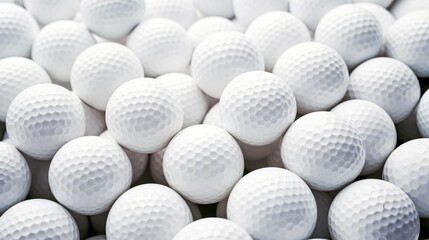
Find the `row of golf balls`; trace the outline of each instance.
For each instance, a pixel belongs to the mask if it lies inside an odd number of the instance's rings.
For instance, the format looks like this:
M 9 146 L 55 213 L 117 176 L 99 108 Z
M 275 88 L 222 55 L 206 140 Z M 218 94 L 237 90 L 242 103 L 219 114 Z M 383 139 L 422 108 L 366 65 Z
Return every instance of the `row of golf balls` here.
M 426 94 L 420 102 L 420 88 L 417 77 L 428 77 L 427 55 L 429 11 L 412 12 L 386 27 L 372 8 L 389 13 L 381 7 L 367 4 L 332 6 L 324 18 L 322 10 L 313 10 L 320 14 L 317 27 L 284 11 L 287 1 L 242 1 L 234 1 L 234 15 L 248 29 L 242 34 L 238 25 L 221 17 L 204 18 L 192 24 L 196 17 L 190 14 L 183 15 L 193 19 L 186 23 L 164 18 L 145 20 L 135 28 L 126 41 L 126 46 L 111 42 L 97 44 L 90 30 L 100 36 L 120 42 L 144 16 L 145 1 L 124 1 L 122 5 L 108 4 L 104 1 L 81 1 L 80 9 L 85 25 L 72 21 L 60 21 L 49 24 L 38 33 L 37 23 L 29 13 L 16 5 L 0 3 L 0 26 L 6 37 L 0 69 L 2 87 L 0 99 L 2 121 L 6 122 L 9 144 L 1 143 L 2 178 L 6 179 L 1 196 L 0 237 L 5 239 L 36 238 L 78 239 L 80 230 L 66 209 L 51 201 L 39 199 L 20 202 L 27 196 L 55 200 L 76 214 L 97 216 L 109 212 L 105 230 L 108 239 L 199 239 L 206 237 L 225 239 L 301 239 L 312 236 L 339 239 L 417 239 L 420 230 L 419 217 L 428 217 L 428 164 L 424 163 L 428 141 L 421 139 L 408 142 L 396 149 L 396 124 L 416 115 L 416 125 L 421 135 L 427 137 L 429 130 Z M 221 202 L 229 221 L 212 217 L 191 223 L 195 216 L 193 203 L 207 204 Z M 268 165 L 288 168 L 263 168 L 243 176 L 245 160 L 266 159 Z M 150 161 L 153 179 L 172 188 L 156 184 L 144 184 L 127 190 L 141 178 L 148 162 L 148 154 L 152 154 Z M 352 182 L 357 176 L 373 174 L 384 166 L 383 181 L 374 179 Z M 43 4 L 27 7 L 41 25 L 43 16 L 36 13 Z M 340 190 L 330 208 L 331 197 L 322 191 Z M 50 82 L 65 84 L 70 81 L 73 92 Z M 116 18 L 114 14 L 130 10 L 126 17 Z M 159 1 L 162 10 L 172 1 Z M 315 30 L 315 42 L 311 42 L 311 30 Z M 41 179 L 31 176 L 43 170 Z M 309 1 L 314 6 L 330 5 Z M 377 57 L 382 52 L 393 58 Z M 221 100 L 207 112 L 216 99 Z M 355 99 L 338 104 L 344 98 Z M 256 11 L 265 7 L 266 14 Z M 355 68 L 349 77 L 348 68 Z M 95 18 L 101 15 L 105 22 Z M 24 58 L 31 53 L 32 60 Z M 183 28 L 191 25 L 187 33 Z

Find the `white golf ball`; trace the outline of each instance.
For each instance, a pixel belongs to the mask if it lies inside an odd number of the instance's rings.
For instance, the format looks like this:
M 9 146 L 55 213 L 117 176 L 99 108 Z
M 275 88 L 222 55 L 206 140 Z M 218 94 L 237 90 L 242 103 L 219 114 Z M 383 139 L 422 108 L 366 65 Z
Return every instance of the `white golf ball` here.
M 49 185 L 49 176 L 48 178 L 50 163 L 51 165 L 51 160 L 42 161 L 26 156 L 24 156 L 26 160 L 31 171 L 31 186 L 29 192 L 28 197 L 34 199 L 40 198 L 49 200 L 56 201 L 54 196 Z
M 352 68 L 364 61 L 377 56 L 381 50 L 383 45 L 383 38 L 381 26 L 377 19 L 372 13 L 357 5 L 351 4 L 345 4 L 337 7 L 328 12 L 320 21 L 315 32 L 315 41 L 326 45 L 338 51 L 344 59 L 349 67 Z
M 429 10 L 423 10 L 410 13 L 397 20 L 390 28 L 386 38 L 386 52 L 389 57 L 396 58 L 409 66 L 415 73 L 418 77 L 429 77 L 429 48 L 427 47 L 429 43 Z
M 109 240 L 121 240 L 125 239 L 130 240 L 148 239 L 155 240 L 170 240 L 184 227 L 192 222 L 192 217 L 191 212 L 188 206 L 181 196 L 171 189 L 162 185 L 154 184 L 144 184 L 133 188 L 122 194 L 114 204 L 108 215 L 106 230 L 106 235 Z
M 329 212 L 329 225 L 331 237 L 338 240 L 347 239 L 389 239 L 393 240 L 412 239 L 418 240 L 420 228 L 418 214 L 413 203 L 406 193 L 391 183 L 375 179 L 369 179 L 356 182 L 343 189 L 335 198 L 331 205 Z
M 297 17 L 289 13 L 281 11 L 276 11 L 272 12 L 266 13 L 258 17 L 253 21 L 250 24 L 247 28 L 245 34 L 257 47 L 262 53 L 264 57 L 266 71 L 272 72 L 275 63 L 282 53 L 291 47 L 299 43 L 311 41 L 310 33 L 305 24 Z
M 328 224 L 328 215 L 330 206 L 332 202 L 332 200 L 328 193 L 324 192 L 316 191 L 312 191 L 313 194 L 316 202 L 317 208 L 317 220 L 315 228 L 311 236 L 311 237 L 315 238 L 319 237 L 320 238 L 330 238 L 330 236 Z
M 168 183 L 165 177 L 163 170 L 163 159 L 166 148 L 163 149 L 150 155 L 150 169 L 151 175 L 155 183 L 161 184 L 167 186 L 168 186 Z
M 204 239 L 229 240 L 252 240 L 251 236 L 243 229 L 238 225 L 228 220 L 220 218 L 205 218 L 200 220 L 193 222 L 185 227 L 178 233 L 176 235 L 172 240 L 200 240 Z
M 30 55 L 32 45 L 35 38 L 39 31 L 39 27 L 36 21 L 29 12 L 28 12 L 21 7 L 17 5 L 9 3 L 0 3 L 0 59 L 2 58 L 14 56 L 21 57 L 29 57 Z
M 128 38 L 127 45 L 139 58 L 143 66 L 146 75 L 150 77 L 156 77 L 163 74 L 174 72 L 180 72 L 185 70 L 188 66 L 192 57 L 193 47 L 192 43 L 187 34 L 185 29 L 177 23 L 176 23 L 171 20 L 158 18 L 145 21 L 136 27 Z
M 60 147 L 72 139 L 83 136 L 85 129 L 85 120 L 84 111 L 80 100 L 71 92 L 64 88 L 54 84 L 40 84 L 28 88 L 20 93 L 12 102 L 9 108 L 6 119 L 6 127 L 11 140 L 17 148 L 33 158 L 47 160 L 51 159 Z
M 136 183 L 142 176 L 147 166 L 149 157 L 148 154 L 143 153 L 139 153 L 131 151 L 125 148 L 121 149 L 125 152 L 129 159 L 132 167 L 132 183 Z M 116 145 L 117 143 L 111 135 L 109 131 L 108 130 L 103 132 L 100 136 L 101 137 L 109 140 L 114 142 Z
M 383 7 L 383 8 L 387 8 L 391 5 L 394 0 L 352 0 L 356 3 L 369 3 L 376 4 Z
M 75 222 L 71 215 L 60 205 L 52 201 L 43 199 L 33 199 L 24 201 L 15 205 L 5 212 L 0 219 L 0 238 L 3 239 L 13 240 L 28 239 L 62 239 L 79 240 L 79 231 Z
M 106 130 L 105 116 L 104 112 L 95 109 L 82 102 L 82 104 L 85 116 L 86 124 L 84 136 L 97 136 L 101 134 L 102 132 Z
M 144 17 L 145 20 L 156 18 L 165 18 L 174 21 L 182 26 L 182 27 L 187 28 L 196 20 L 196 10 L 193 4 L 193 0 L 145 0 L 146 4 L 146 11 Z
M 152 153 L 160 150 L 165 147 L 173 136 L 182 128 L 184 116 L 183 109 L 173 93 L 165 86 L 155 79 L 144 78 L 140 78 L 129 81 L 121 86 L 114 92 L 107 105 L 106 112 L 106 121 L 108 130 L 116 141 L 124 147 L 136 152 L 145 153 Z
M 132 178 L 132 168 L 127 156 L 118 145 L 109 140 L 96 136 L 88 136 L 75 139 L 66 144 L 57 152 L 52 161 L 49 170 L 49 184 L 56 199 L 63 205 L 80 214 L 89 215 L 99 214 L 105 211 L 112 205 L 116 198 L 129 188 Z
M 24 0 L 24 5 L 27 10 L 34 16 L 41 25 L 45 25 L 55 21 L 62 20 L 71 19 L 75 16 L 79 9 L 79 5 L 80 1 L 78 0 Z
M 337 104 L 345 95 L 349 81 L 349 76 L 347 66 L 342 57 L 333 49 L 323 44 L 312 42 L 308 42 L 293 46 L 282 54 L 276 63 L 274 67 L 273 73 L 287 82 L 292 89 L 296 98 L 298 111 L 299 113 L 304 114 L 315 111 L 328 110 Z
M 80 53 L 84 51 L 87 48 L 96 43 L 92 35 L 86 27 L 85 25 L 72 21 L 63 20 L 51 23 L 45 26 L 36 37 L 33 43 L 32 52 L 32 59 L 46 69 L 52 79 L 62 82 L 70 82 L 70 76 L 73 64 Z
M 393 151 L 385 163 L 383 174 L 383 179 L 397 186 L 407 193 L 415 205 L 420 217 L 425 218 L 429 218 L 429 156 L 429 139 L 425 139 L 423 138 L 410 141 L 403 144 Z
M 428 138 L 429 136 L 429 92 L 427 91 L 420 100 L 419 105 L 418 103 L 417 111 L 415 117 L 416 122 L 418 129 L 418 131 L 423 137 Z
M 286 168 L 290 170 L 302 178 L 308 183 L 310 187 L 316 190 L 326 191 L 338 189 L 354 180 L 360 174 L 365 162 L 365 148 L 364 141 L 359 134 L 357 129 L 348 122 L 344 120 L 340 117 L 330 112 L 315 112 L 303 116 L 296 121 L 287 131 L 283 139 L 281 152 L 283 162 Z
M 0 210 L 0 214 L 2 214 L 8 209 L 19 202 L 25 199 L 29 191 L 31 182 L 31 173 L 27 163 L 24 158 L 20 153 L 15 147 L 11 145 L 6 143 L 0 142 Z
M 375 103 L 383 108 L 390 116 L 395 123 L 401 122 L 409 116 L 418 102 L 420 97 L 420 86 L 417 78 L 409 67 L 403 63 L 395 59 L 382 57 L 369 60 L 358 66 L 351 74 L 347 94 L 347 98 L 352 99 L 363 99 Z
M 193 76 L 197 82 L 198 86 L 206 93 L 212 97 L 219 99 L 223 91 L 230 81 L 241 74 L 250 71 L 260 71 L 264 70 L 264 61 L 263 56 L 254 44 L 244 35 L 239 32 L 225 32 L 217 33 L 209 37 L 197 46 L 193 54 L 191 66 Z
M 201 123 L 204 117 L 207 112 L 209 107 L 208 102 L 204 94 L 198 87 L 195 80 L 190 76 L 185 74 L 179 73 L 170 73 L 158 77 L 156 81 L 160 82 L 160 83 L 165 85 L 169 90 L 175 94 L 176 98 L 179 102 L 183 109 L 184 115 L 183 128 Z
M 350 100 L 337 105 L 331 112 L 341 117 L 350 123 L 356 128 L 364 143 L 366 152 L 366 157 L 364 166 L 361 173 L 363 175 L 367 175 L 375 172 L 381 168 L 389 155 L 394 149 L 396 145 L 397 137 L 395 126 L 392 120 L 386 112 L 380 107 L 374 103 L 363 100 Z
M 110 97 L 117 88 L 124 83 L 132 79 L 144 77 L 144 71 L 138 58 L 131 50 L 124 46 L 116 43 L 107 42 L 94 45 L 88 48 L 79 55 L 73 65 L 71 73 L 71 86 L 74 92 L 87 104 L 99 110 L 104 111 Z
M 219 106 L 220 115 L 222 126 L 237 138 L 247 144 L 259 146 L 269 144 L 274 142 L 282 136 L 285 131 L 295 119 L 297 108 L 295 97 L 291 89 L 285 81 L 275 75 L 265 72 L 254 71 L 242 74 L 231 81 L 224 90 L 220 99 Z
M 137 24 L 142 20 L 145 13 L 145 0 L 129 0 L 125 1 L 109 0 L 80 0 L 80 11 L 83 21 L 91 31 L 104 38 L 113 39 L 117 39 L 128 35 Z
M 291 13 L 296 16 L 304 22 L 311 31 L 315 31 L 316 27 L 323 16 L 332 9 L 338 6 L 345 4 L 352 3 L 352 0 L 289 0 L 289 8 Z
M 50 83 L 51 79 L 47 73 L 41 66 L 34 62 L 28 59 L 20 57 L 8 57 L 0 60 L 0 121 L 5 121 L 6 117 L 7 111 L 13 99 L 22 91 L 31 86 L 42 83 Z
M 228 19 L 220 17 L 206 17 L 200 19 L 192 24 L 189 28 L 187 32 L 190 38 L 194 45 L 194 46 L 198 46 L 202 41 L 215 33 L 226 31 L 238 31 L 237 27 L 233 22 Z
M 232 0 L 219 0 L 215 1 L 199 0 L 194 0 L 194 5 L 201 11 L 204 16 L 217 16 L 227 18 L 232 18 L 234 15 Z
M 317 209 L 315 200 L 309 188 L 302 179 L 293 173 L 287 170 L 278 168 L 264 168 L 253 171 L 242 178 L 234 187 L 228 199 L 227 208 L 227 213 L 228 219 L 239 225 L 251 235 L 255 239 L 261 239 L 282 240 L 286 236 L 291 239 L 304 239 L 310 236 L 315 226 L 317 215 Z
M 244 168 L 243 156 L 239 147 L 234 138 L 221 128 L 211 125 L 196 125 L 185 129 L 177 134 L 169 144 L 166 149 L 163 159 L 162 166 L 165 177 L 169 185 L 189 200 L 195 203 L 204 204 L 209 204 L 219 202 L 227 196 L 236 182 L 242 177 Z
M 288 4 L 289 0 L 232 0 L 233 4 L 233 8 L 236 18 L 242 23 L 247 26 L 251 22 L 256 18 L 261 15 L 268 12 L 275 11 L 288 11 Z

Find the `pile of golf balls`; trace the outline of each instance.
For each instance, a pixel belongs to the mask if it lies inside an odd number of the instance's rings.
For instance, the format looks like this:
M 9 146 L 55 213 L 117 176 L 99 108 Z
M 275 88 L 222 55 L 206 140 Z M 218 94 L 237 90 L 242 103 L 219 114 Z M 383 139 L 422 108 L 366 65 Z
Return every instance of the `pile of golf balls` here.
M 0 0 L 0 240 L 359 240 L 429 240 L 429 76 L 429 0 Z

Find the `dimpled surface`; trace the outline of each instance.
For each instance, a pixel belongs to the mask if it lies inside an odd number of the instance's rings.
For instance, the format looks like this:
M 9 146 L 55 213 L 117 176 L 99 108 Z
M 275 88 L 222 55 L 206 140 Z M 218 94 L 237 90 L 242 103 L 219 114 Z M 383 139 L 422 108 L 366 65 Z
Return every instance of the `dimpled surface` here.
M 423 10 L 421 11 L 416 11 L 406 15 L 397 20 L 391 27 L 386 37 L 386 52 L 388 56 L 398 59 L 408 65 L 415 73 L 418 77 L 429 77 L 429 48 L 427 47 L 429 44 L 429 10 Z
M 278 168 L 263 168 L 254 171 L 243 177 L 235 186 L 228 199 L 227 208 L 227 215 L 229 220 L 236 223 L 246 230 L 254 239 L 275 240 L 283 240 L 286 235 L 288 239 L 304 239 L 310 236 L 315 226 L 317 215 L 317 209 L 315 200 L 310 190 L 303 180 L 293 173 L 287 170 Z
M 131 151 L 125 148 L 121 149 L 125 152 L 129 159 L 132 167 L 132 183 L 136 183 L 142 176 L 147 166 L 149 157 L 147 154 L 143 153 L 139 153 Z M 112 141 L 117 144 L 117 143 L 111 135 L 109 131 L 105 130 L 100 136 L 101 137 Z
M 245 143 L 258 146 L 265 145 L 272 143 L 278 139 L 295 119 L 297 109 L 295 97 L 291 89 L 285 81 L 278 77 L 270 73 L 254 71 L 242 74 L 231 81 L 224 90 L 219 103 L 220 116 L 222 124 L 229 132 L 237 138 Z
M 108 101 L 112 94 L 119 86 L 128 81 L 137 78 L 144 77 L 144 72 L 141 63 L 135 54 L 125 46 L 115 43 L 106 42 L 94 45 L 88 48 L 79 55 L 73 65 L 71 73 L 71 85 L 74 92 L 86 103 L 99 110 L 105 110 Z
M 181 230 L 172 240 L 252 240 L 251 236 L 244 230 L 238 225 L 228 220 L 219 218 L 206 218 L 194 222 L 188 225 Z
M 219 0 L 215 1 L 199 0 L 195 0 L 193 1 L 196 7 L 206 16 L 218 16 L 226 18 L 231 18 L 234 16 L 232 0 Z
M 88 29 L 83 24 L 72 21 L 67 21 L 63 20 L 54 22 L 44 27 L 37 36 L 33 43 L 32 52 L 32 59 L 46 69 L 49 74 L 50 74 L 51 78 L 61 82 L 69 82 L 72 68 L 74 62 L 80 53 L 90 46 L 96 43 Z
M 264 70 L 264 62 L 262 54 L 258 51 L 256 46 L 243 34 L 236 32 L 221 32 L 211 36 L 198 45 L 193 54 L 191 67 L 193 76 L 197 82 L 198 86 L 206 93 L 212 97 L 219 98 L 227 84 L 234 78 L 243 73 L 250 71 Z
M 27 200 L 17 204 L 4 213 L 0 219 L 0 238 L 3 239 L 13 240 L 30 239 L 34 240 L 55 239 L 62 239 L 79 240 L 79 231 L 75 222 L 71 215 L 60 205 L 52 201 L 41 199 L 35 199 L 33 200 Z
M 39 27 L 37 23 L 30 13 L 29 13 L 21 7 L 14 4 L 6 3 L 0 3 L 0 59 L 3 58 L 13 56 L 29 57 L 30 55 L 32 44 L 35 38 L 39 31 Z
M 109 131 L 117 142 L 127 148 L 133 151 L 143 153 L 150 153 L 158 151 L 165 147 L 172 137 L 182 128 L 184 116 L 183 110 L 178 101 L 170 90 L 160 83 L 153 79 L 146 78 L 144 79 L 140 78 L 129 81 L 118 88 L 113 94 L 108 103 L 106 111 L 106 121 Z
M 151 77 L 156 77 L 166 73 L 182 71 L 186 69 L 189 64 L 192 55 L 193 49 L 192 43 L 189 38 L 184 28 L 171 20 L 158 18 L 148 20 L 139 25 L 130 35 L 126 45 L 137 55 L 141 62 L 145 71 L 145 74 Z
M 80 0 L 80 12 L 82 15 L 83 22 L 94 32 L 98 35 L 105 38 L 116 39 L 123 37 L 130 33 L 133 28 L 142 20 L 145 13 L 145 0 L 129 0 L 125 1 L 111 0 Z
M 75 15 L 79 9 L 79 0 L 24 0 L 24 4 L 26 9 L 34 16 L 41 25 L 45 25 L 51 22 L 59 20 L 68 19 L 72 19 Z
M 0 214 L 4 213 L 8 208 L 23 200 L 28 194 L 31 182 L 31 175 L 30 170 L 25 160 L 16 148 L 11 145 L 6 143 L 0 142 Z
M 365 164 L 361 173 L 363 175 L 371 174 L 380 169 L 389 155 L 395 149 L 397 138 L 396 130 L 392 120 L 389 116 L 382 108 L 375 104 L 364 100 L 350 100 L 337 105 L 331 112 L 338 115 L 353 125 L 357 130 L 364 142 L 366 153 L 366 157 Z
M 423 96 L 420 101 L 417 108 L 416 118 L 416 122 L 418 129 L 418 130 L 422 137 L 428 138 L 429 136 L 429 92 L 427 91 Z
M 162 168 L 164 154 L 166 149 L 163 149 L 159 151 L 151 154 L 150 157 L 150 168 L 152 177 L 155 182 L 163 185 L 168 186 L 168 183 L 166 179 L 163 171 L 163 166 Z
M 146 4 L 146 8 L 147 8 L 143 19 L 147 20 L 153 18 L 166 18 L 176 22 L 185 28 L 187 28 L 196 20 L 195 8 L 192 0 L 145 0 Z
M 315 228 L 311 236 L 311 237 L 315 238 L 319 237 L 320 238 L 330 238 L 330 235 L 328 225 L 328 215 L 330 206 L 332 202 L 332 201 L 331 197 L 325 192 L 321 192 L 317 191 L 312 191 L 314 197 L 316 201 L 317 209 L 317 220 Z
M 34 62 L 28 59 L 19 57 L 8 57 L 0 60 L 0 121 L 5 121 L 8 108 L 14 98 L 22 91 L 28 87 L 41 83 L 50 83 L 51 79 L 47 73 L 41 66 Z
M 236 18 L 242 23 L 247 26 L 251 22 L 256 18 L 261 15 L 268 12 L 275 11 L 286 11 L 288 8 L 288 4 L 289 0 L 233 0 L 233 7 Z
M 315 112 L 303 116 L 296 121 L 288 130 L 283 140 L 281 152 L 283 162 L 287 168 L 305 180 L 313 189 L 325 191 L 337 189 L 352 181 L 360 174 L 365 162 L 365 148 L 364 143 L 356 128 L 346 121 L 334 114 L 329 112 Z
M 207 17 L 199 20 L 192 24 L 189 28 L 187 32 L 195 47 L 205 39 L 215 33 L 226 31 L 238 31 L 237 27 L 233 22 L 228 19 L 220 17 Z
M 229 193 L 236 182 L 241 178 L 244 168 L 243 156 L 239 147 L 233 138 L 224 130 L 216 126 L 208 125 L 194 125 L 180 132 L 169 144 L 165 152 L 162 164 L 163 169 L 166 179 L 170 186 L 192 202 L 202 204 L 208 204 L 218 202 L 225 198 Z
M 275 11 L 273 12 L 265 13 L 254 20 L 248 27 L 245 34 L 257 47 L 263 53 L 266 70 L 271 72 L 277 60 L 282 53 L 289 48 L 299 43 L 306 42 L 311 40 L 310 32 L 309 31 L 303 22 L 293 15 L 289 13 L 280 11 Z
M 352 0 L 290 0 L 289 3 L 290 12 L 296 16 L 304 22 L 311 31 L 315 30 L 319 22 L 324 15 L 332 9 L 338 6 L 343 4 L 352 3 Z
M 120 194 L 127 190 L 131 184 L 132 174 L 132 170 L 131 165 L 127 156 L 118 145 L 104 138 L 92 136 L 76 138 L 64 145 L 56 154 L 51 163 L 49 171 L 49 183 L 55 197 L 59 202 L 77 213 L 87 215 L 92 215 L 101 213 L 107 210 Z
M 367 61 L 357 67 L 351 74 L 347 94 L 348 99 L 363 99 L 375 103 L 383 108 L 390 116 L 395 123 L 400 122 L 405 119 L 410 115 L 420 98 L 420 87 L 417 78 L 408 66 L 397 60 L 389 58 L 376 58 Z
M 419 229 L 419 223 L 418 214 L 413 203 L 409 197 L 399 188 L 390 183 L 380 180 L 372 179 L 358 181 L 352 184 L 347 187 L 338 194 L 332 203 L 329 212 L 329 218 L 328 220 L 330 232 L 333 239 L 346 239 L 350 240 L 357 239 L 387 239 L 391 240 L 410 239 L 418 239 Z
M 385 164 L 383 174 L 383 179 L 390 182 L 400 188 L 408 194 L 415 205 L 420 217 L 425 218 L 429 218 L 429 156 L 429 139 L 416 139 L 403 144 L 392 152 Z
M 303 114 L 315 111 L 325 110 L 329 109 L 338 103 L 345 95 L 349 81 L 349 76 L 346 64 L 342 58 L 336 51 L 329 47 L 315 42 L 309 42 L 296 45 L 292 47 L 282 54 L 276 63 L 274 68 L 273 73 L 287 82 L 294 92 L 297 102 L 298 112 Z
M 190 76 L 185 74 L 179 73 L 171 73 L 160 76 L 156 79 L 166 86 L 169 90 L 175 94 L 176 98 L 179 102 L 183 109 L 184 113 L 184 117 L 183 128 L 193 125 L 201 123 L 204 117 L 208 110 L 208 102 L 202 91 L 198 87 L 195 80 Z
M 378 55 L 382 47 L 383 43 L 382 29 L 376 17 L 370 12 L 359 6 L 351 4 L 346 4 L 335 8 L 330 11 L 322 18 L 317 27 L 315 34 L 315 41 L 316 41 L 331 47 L 340 53 L 350 68 L 354 67 L 364 61 Z
M 132 240 L 148 239 L 155 240 L 172 240 L 175 234 L 188 224 L 192 222 L 192 216 L 189 207 L 180 195 L 169 188 L 158 184 L 144 184 L 133 188 L 124 193 L 115 203 L 109 213 L 106 229 L 106 235 L 109 240 L 121 240 L 125 239 Z
M 15 146 L 20 150 L 34 158 L 41 159 L 51 159 L 55 153 L 62 145 L 75 138 L 83 136 L 85 129 L 85 120 L 83 108 L 79 99 L 73 93 L 62 87 L 52 84 L 40 84 L 28 88 L 20 93 L 12 102 L 7 113 L 6 125 L 9 136 Z
M 376 4 L 363 2 L 362 3 L 358 3 L 358 7 L 359 6 L 371 12 L 376 17 L 380 24 L 384 37 L 386 36 L 390 27 L 396 20 L 390 12 L 386 9 Z
M 106 129 L 105 116 L 104 112 L 100 111 L 97 110 L 93 108 L 82 102 L 82 104 L 84 111 L 86 123 L 86 126 L 84 135 L 87 136 L 97 136 L 101 134 Z

